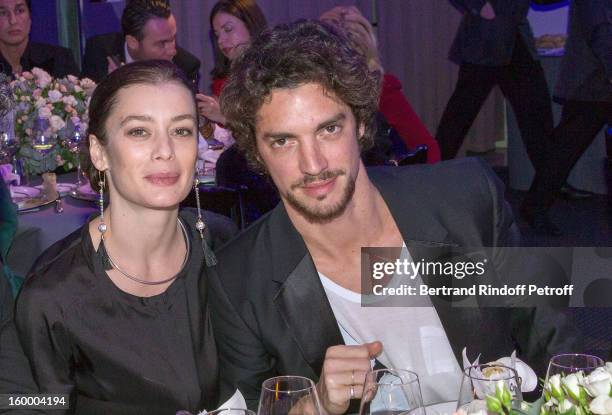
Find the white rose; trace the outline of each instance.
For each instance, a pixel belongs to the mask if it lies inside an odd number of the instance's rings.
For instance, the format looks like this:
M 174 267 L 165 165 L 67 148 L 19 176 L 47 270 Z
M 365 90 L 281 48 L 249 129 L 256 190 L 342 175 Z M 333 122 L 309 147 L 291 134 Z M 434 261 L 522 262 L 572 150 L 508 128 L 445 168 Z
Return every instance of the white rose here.
M 545 386 L 552 396 L 558 400 L 561 400 L 565 395 L 561 386 L 561 377 L 559 373 L 555 375 L 551 376 Z
M 612 362 L 606 362 L 606 363 L 605 367 L 609 374 L 610 373 L 612 376 Z
M 74 91 L 78 93 L 78 92 L 82 92 L 83 91 L 83 87 L 82 89 L 79 85 L 75 85 L 74 87 Z
M 560 414 L 563 414 L 569 412 L 571 409 L 575 407 L 575 405 L 568 399 L 564 399 L 560 404 L 558 408 Z
M 64 128 L 66 124 L 62 118 L 56 115 L 52 115 L 50 119 L 50 124 L 53 131 L 56 132 Z
M 584 379 L 584 385 L 588 393 L 593 397 L 597 397 L 601 395 L 608 395 L 612 386 L 612 375 L 605 368 L 601 367 L 596 369 Z
M 75 97 L 70 95 L 69 96 L 65 96 L 62 98 L 62 102 L 65 104 L 70 105 L 74 107 L 77 105 L 78 105 L 78 103 Z
M 39 68 L 33 68 L 31 73 L 35 76 L 37 85 L 38 85 L 42 88 L 46 87 L 52 81 L 52 77 L 45 71 Z
M 612 398 L 608 396 L 600 395 L 591 401 L 589 406 L 589 410 L 594 414 L 599 415 L 612 415 Z
M 561 380 L 563 386 L 565 390 L 574 400 L 582 402 L 586 399 L 586 394 L 584 390 L 581 386 L 582 373 L 579 372 L 568 375 Z
M 60 91 L 54 90 L 50 90 L 48 93 L 48 97 L 50 101 L 50 102 L 54 103 L 60 101 L 62 98 L 62 94 Z
M 47 106 L 44 106 L 38 109 L 38 113 L 39 117 L 44 119 L 48 119 L 52 116 L 52 112 L 51 111 Z

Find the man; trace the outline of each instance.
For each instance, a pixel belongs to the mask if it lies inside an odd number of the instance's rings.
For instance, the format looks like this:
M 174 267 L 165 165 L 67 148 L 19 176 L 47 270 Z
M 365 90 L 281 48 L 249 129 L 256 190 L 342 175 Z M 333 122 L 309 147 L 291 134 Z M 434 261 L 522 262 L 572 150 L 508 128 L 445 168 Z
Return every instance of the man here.
M 152 59 L 161 59 L 171 61 L 177 65 L 197 87 L 199 76 L 200 61 L 196 57 L 176 45 L 176 21 L 167 0 L 128 0 L 121 19 L 122 33 L 113 33 L 95 36 L 87 40 L 83 62 L 83 75 L 98 82 L 120 65 L 134 61 Z
M 369 145 L 373 135 L 373 119 L 378 104 L 379 78 L 334 29 L 320 22 L 298 22 L 263 34 L 235 63 L 233 72 L 221 97 L 221 108 L 234 135 L 250 161 L 271 176 L 283 202 L 218 253 L 219 264 L 210 275 L 213 326 L 219 346 L 223 397 L 239 389 L 251 407 L 256 407 L 262 380 L 275 375 L 302 375 L 316 381 L 324 410 L 332 414 L 345 413 L 352 398 L 358 399 L 372 357 L 385 366 L 409 367 L 418 372 L 426 402 L 456 399 L 461 374 L 459 364 L 462 349 L 484 354 L 480 361 L 493 360 L 518 348 L 522 358 L 546 365 L 547 357 L 565 341 L 551 323 L 534 319 L 534 309 L 517 310 L 468 308 L 459 310 L 436 297 L 426 297 L 428 307 L 360 307 L 359 294 L 362 290 L 360 255 L 361 247 L 409 247 L 408 253 L 416 262 L 428 248 L 458 246 L 473 247 L 515 245 L 517 231 L 499 183 L 488 169 L 471 159 L 409 168 L 382 168 L 366 171 L 360 157 L 360 147 Z
M 63 47 L 47 44 L 30 42 L 29 37 L 31 27 L 30 0 L 0 0 L 0 71 L 10 77 L 25 71 L 29 71 L 36 66 L 43 69 L 54 77 L 63 77 L 69 74 L 75 75 L 79 73 L 71 51 Z
M 569 29 L 565 52 L 554 96 L 563 106 L 561 121 L 552 133 L 552 140 L 555 144 L 545 161 L 544 168 L 536 173 L 534 181 L 523 203 L 521 212 L 537 231 L 558 236 L 562 231 L 548 218 L 548 212 L 554 201 L 555 194 L 565 181 L 575 164 L 605 125 L 612 123 L 612 2 L 604 0 L 585 0 L 571 2 L 568 25 Z
M 450 0 L 452 5 L 461 12 L 463 16 L 449 54 L 450 59 L 459 66 L 458 80 L 454 91 L 441 118 L 436 135 L 441 148 L 442 160 L 455 158 L 465 137 L 489 94 L 495 85 L 499 86 L 503 94 L 513 108 L 527 153 L 536 171 L 540 170 L 540 164 L 548 149 L 547 145 L 553 126 L 551 100 L 543 70 L 537 58 L 532 30 L 527 19 L 530 0 Z M 562 195 L 570 199 L 581 199 L 591 197 L 588 193 L 565 184 L 562 189 Z

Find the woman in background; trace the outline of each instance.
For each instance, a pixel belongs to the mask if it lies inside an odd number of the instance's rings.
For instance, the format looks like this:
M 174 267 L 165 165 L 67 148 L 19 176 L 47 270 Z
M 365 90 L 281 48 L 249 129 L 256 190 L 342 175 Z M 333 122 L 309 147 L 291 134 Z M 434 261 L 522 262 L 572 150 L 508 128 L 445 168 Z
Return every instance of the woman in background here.
M 211 249 L 225 241 L 236 228 L 230 220 L 223 222 L 219 216 L 208 218 L 206 227 L 199 212 L 179 211 L 179 204 L 193 188 L 197 149 L 197 110 L 190 82 L 172 63 L 164 61 L 139 61 L 118 68 L 97 86 L 90 103 L 88 132 L 90 163 L 89 173 L 91 185 L 110 202 L 87 224 L 50 248 L 41 256 L 25 282 L 17 302 L 16 319 L 19 337 L 32 366 L 33 375 L 41 393 L 67 394 L 71 410 L 57 413 L 98 414 L 168 414 L 185 409 L 195 413 L 217 405 L 217 357 L 208 317 L 206 290 L 205 267 L 216 263 Z
M 352 47 L 361 53 L 365 58 L 371 71 L 379 71 L 383 76 L 382 89 L 379 104 L 379 111 L 383 116 L 386 122 L 397 131 L 408 149 L 414 149 L 419 145 L 424 144 L 428 146 L 427 163 L 434 163 L 440 161 L 440 151 L 438 143 L 429 132 L 412 107 L 402 92 L 402 85 L 400 81 L 395 75 L 384 71 L 380 61 L 375 32 L 369 21 L 365 18 L 355 6 L 338 6 L 327 11 L 320 16 L 321 20 L 334 26 L 344 33 L 350 42 Z
M 220 111 L 218 100 L 229 72 L 231 61 L 250 45 L 252 39 L 267 28 L 267 22 L 263 13 L 254 0 L 219 0 L 210 12 L 210 25 L 214 32 L 214 38 L 215 66 L 211 73 L 213 78 L 212 87 L 212 96 L 197 94 L 199 114 L 218 124 L 224 124 L 225 119 Z

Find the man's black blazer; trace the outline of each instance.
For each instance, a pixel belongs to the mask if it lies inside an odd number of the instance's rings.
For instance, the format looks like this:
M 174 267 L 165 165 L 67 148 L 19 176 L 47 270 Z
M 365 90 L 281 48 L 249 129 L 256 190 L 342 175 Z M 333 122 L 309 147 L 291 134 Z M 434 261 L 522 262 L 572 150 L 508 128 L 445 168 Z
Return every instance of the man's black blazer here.
M 21 63 L 23 71 L 30 71 L 32 68 L 37 67 L 46 71 L 52 76 L 56 78 L 61 78 L 70 75 L 79 76 L 79 71 L 71 50 L 60 46 L 43 43 L 29 42 L 21 58 Z M 12 75 L 12 67 L 0 53 L 0 71 L 11 78 Z
M 344 342 L 311 257 L 302 238 L 294 227 L 281 203 L 272 211 L 223 248 L 218 254 L 219 263 L 210 273 L 212 317 L 219 352 L 222 398 L 239 388 L 251 409 L 256 407 L 262 380 L 277 375 L 300 375 L 318 381 L 327 348 Z M 416 262 L 427 255 L 426 249 L 433 246 L 492 247 L 515 246 L 520 237 L 509 206 L 504 199 L 503 187 L 493 172 L 477 159 L 460 159 L 433 165 L 373 168 L 369 170 L 370 179 L 379 190 Z M 459 363 L 463 347 L 474 353 L 482 353 L 481 362 L 492 361 L 517 349 L 519 356 L 542 375 L 550 356 L 561 351 L 573 350 L 575 340 L 563 317 L 542 308 L 455 308 L 435 297 L 431 298 Z
M 110 33 L 106 34 L 93 36 L 87 39 L 82 68 L 82 75 L 98 82 L 105 78 L 108 72 L 108 67 L 107 56 L 117 57 L 120 62 L 125 62 L 125 37 L 120 33 Z M 177 46 L 177 53 L 172 62 L 177 65 L 194 84 L 197 88 L 199 77 L 200 62 L 197 58 L 187 51 Z

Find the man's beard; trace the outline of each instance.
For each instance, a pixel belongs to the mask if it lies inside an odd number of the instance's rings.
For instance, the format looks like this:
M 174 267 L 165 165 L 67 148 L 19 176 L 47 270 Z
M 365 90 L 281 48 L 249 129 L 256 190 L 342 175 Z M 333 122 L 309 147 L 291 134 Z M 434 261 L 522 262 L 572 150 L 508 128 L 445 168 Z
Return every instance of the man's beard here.
M 290 190 L 284 195 L 284 199 L 300 214 L 308 221 L 312 223 L 327 223 L 337 218 L 343 214 L 354 194 L 356 177 L 349 177 L 340 199 L 336 204 L 322 208 L 313 207 L 309 206 L 298 199 L 293 192 L 293 190 L 311 182 L 322 181 L 342 176 L 347 175 L 344 170 L 335 170 L 333 171 L 326 171 L 319 175 L 313 176 L 307 175 L 298 183 L 291 185 Z M 324 195 L 316 199 L 322 201 L 329 195 Z

